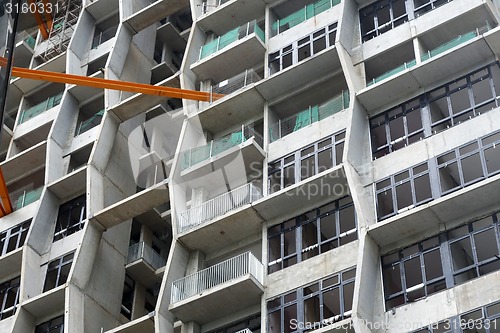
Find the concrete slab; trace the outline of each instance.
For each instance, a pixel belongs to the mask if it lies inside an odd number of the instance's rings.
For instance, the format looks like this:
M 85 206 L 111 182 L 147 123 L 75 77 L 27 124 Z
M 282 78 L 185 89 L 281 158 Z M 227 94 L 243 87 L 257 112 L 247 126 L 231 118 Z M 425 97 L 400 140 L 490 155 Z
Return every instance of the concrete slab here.
M 196 181 L 197 186 L 206 186 L 209 188 L 215 188 L 210 186 L 211 179 L 206 176 L 218 169 L 223 169 L 227 166 L 241 154 L 243 159 L 244 165 L 246 171 L 253 170 L 251 166 L 254 163 L 263 161 L 265 156 L 265 152 L 256 141 L 254 136 L 244 142 L 202 162 L 196 164 L 182 171 L 181 172 L 181 177 L 186 181 Z
M 155 333 L 154 326 L 154 318 L 155 312 L 151 312 L 151 313 L 122 325 L 118 327 L 111 330 L 106 331 L 105 333 L 135 333 L 139 332 L 144 333 Z
M 256 18 L 263 17 L 265 12 L 266 1 L 260 0 L 241 1 L 235 0 L 230 0 L 216 8 L 208 8 L 208 12 L 198 18 L 197 23 L 205 32 L 212 31 L 217 35 L 221 35 L 234 28 L 242 25 Z
M 315 176 L 306 179 L 294 185 L 267 196 L 255 202 L 253 206 L 258 213 L 266 220 L 271 220 L 283 215 L 287 215 L 295 207 L 313 208 L 329 200 L 330 201 L 340 198 L 350 193 L 350 192 L 343 166 L 341 165 L 325 171 Z
M 162 204 L 166 203 L 169 199 L 168 180 L 167 180 L 137 193 L 102 210 L 89 218 L 95 220 L 107 229 L 108 229 L 122 222 L 142 214 Z
M 499 26 L 485 33 L 484 36 L 485 39 L 492 51 L 496 54 L 500 54 L 500 26 Z
M 156 272 L 152 266 L 143 259 L 141 258 L 126 265 L 125 267 L 127 274 L 135 280 L 140 282 L 147 288 L 153 287 L 157 283 L 161 282 L 161 280 L 156 274 Z
M 316 55 L 279 72 L 264 80 L 259 81 L 256 85 L 257 91 L 268 101 L 286 93 L 303 87 L 305 82 L 310 82 L 320 78 L 327 73 L 336 73 L 341 71 L 341 66 L 338 53 L 335 47 L 330 48 L 322 51 Z M 301 80 L 297 80 L 300 76 Z
M 12 182 L 21 178 L 25 175 L 42 166 L 45 165 L 46 155 L 46 149 L 47 143 L 44 141 L 24 151 L 10 159 L 7 160 L 0 164 L 2 169 L 5 180 L 7 184 Z
M 157 39 L 166 43 L 173 49 L 184 49 L 187 43 L 185 39 L 181 36 L 181 32 L 170 22 L 168 22 L 157 28 Z
M 152 3 L 148 6 L 135 13 L 135 14 L 124 19 L 123 23 L 127 25 L 130 29 L 136 33 L 144 29 L 166 17 L 173 14 L 178 11 L 190 5 L 189 0 L 159 0 Z
M 111 13 L 115 11 L 119 6 L 119 0 L 107 0 L 103 1 L 98 1 L 86 2 L 89 4 L 84 9 L 89 12 L 96 21 L 99 22 L 107 17 Z
M 219 82 L 229 77 L 231 77 L 243 72 L 247 69 L 258 64 L 263 64 L 266 46 L 255 33 L 253 33 L 233 43 L 229 46 L 191 65 L 190 69 L 197 75 L 199 80 L 204 80 L 211 79 L 215 82 Z
M 250 204 L 244 206 L 229 212 L 217 218 L 202 224 L 178 235 L 178 240 L 191 250 L 200 250 L 205 253 L 211 253 L 236 243 L 245 239 L 252 235 L 260 233 L 262 229 L 262 217 L 254 210 Z
M 85 188 L 87 171 L 87 167 L 83 167 L 70 173 L 56 181 L 52 183 L 47 186 L 50 191 L 56 195 L 59 199 L 63 199 L 68 197 L 72 197 L 81 192 L 82 189 Z
M 248 274 L 238 278 L 209 289 L 195 296 L 190 297 L 182 301 L 170 304 L 169 309 L 174 314 L 181 320 L 186 322 L 193 321 L 201 325 L 234 313 L 254 305 L 260 304 L 264 288 L 253 276 Z
M 66 284 L 60 286 L 28 300 L 23 303 L 22 307 L 30 312 L 34 317 L 39 318 L 43 318 L 60 311 L 64 311 Z
M 191 116 L 190 118 L 198 118 L 203 129 L 211 133 L 218 133 L 225 129 L 242 123 L 260 114 L 263 114 L 264 99 L 260 93 L 256 89 L 254 84 L 252 84 L 211 104 L 205 109 Z M 224 118 L 224 123 L 219 120 Z
M 168 98 L 159 96 L 142 94 L 136 94 L 122 101 L 108 110 L 111 112 L 123 122 L 157 105 L 162 102 L 167 100 Z M 167 86 L 171 87 L 180 88 L 179 72 L 157 84 L 157 86 Z
M 31 59 L 33 56 L 34 51 L 33 50 L 24 40 L 22 40 L 15 45 L 14 54 L 14 66 L 23 67 L 28 67 Z M 28 66 L 25 65 L 28 64 Z
M 16 273 L 21 273 L 21 268 L 23 253 L 23 248 L 25 247 L 21 247 L 1 257 L 0 258 L 0 267 L 2 267 L 0 275 L 0 280 L 2 281 L 6 278 L 11 276 Z

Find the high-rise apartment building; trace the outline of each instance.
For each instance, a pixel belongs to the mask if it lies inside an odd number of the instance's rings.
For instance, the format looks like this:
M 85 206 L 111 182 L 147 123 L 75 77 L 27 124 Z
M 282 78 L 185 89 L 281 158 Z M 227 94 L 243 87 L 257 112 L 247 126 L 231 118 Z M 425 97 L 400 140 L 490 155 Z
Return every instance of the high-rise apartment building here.
M 0 149 L 2 170 L 15 211 L 0 218 L 0 333 L 200 333 L 363 332 L 500 332 L 500 186 L 500 0 L 54 0 L 52 29 L 44 39 L 26 1 L 17 31 L 13 65 L 49 71 L 210 92 L 210 101 L 204 102 L 12 77 L 9 86 Z M 2 16 L 13 9 L 6 2 Z

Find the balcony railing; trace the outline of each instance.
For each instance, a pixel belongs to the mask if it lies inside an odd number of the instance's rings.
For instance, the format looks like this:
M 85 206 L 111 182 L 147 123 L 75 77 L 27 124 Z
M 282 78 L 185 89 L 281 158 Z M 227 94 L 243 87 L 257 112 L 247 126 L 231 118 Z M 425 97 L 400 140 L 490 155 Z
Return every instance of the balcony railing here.
M 244 185 L 225 193 L 179 214 L 178 225 L 178 232 L 181 233 L 194 228 L 202 224 L 225 214 L 228 212 L 262 198 L 261 192 L 253 183 L 248 183 Z
M 84 121 L 80 122 L 75 133 L 75 137 L 99 125 L 100 124 L 105 111 L 104 109 L 95 114 L 90 118 Z
M 13 207 L 14 211 L 22 208 L 40 199 L 41 194 L 43 189 L 43 186 L 39 187 L 39 188 L 31 190 L 26 190 L 21 192 L 15 193 L 14 191 L 11 195 L 11 200 Z
M 272 24 L 271 29 L 271 36 L 275 36 L 315 16 L 337 5 L 342 1 L 338 0 L 320 0 L 313 3 L 303 7 L 302 9 L 294 13 L 289 15 L 282 19 L 278 20 Z
M 228 95 L 237 91 L 253 83 L 260 81 L 261 77 L 252 69 L 250 69 L 233 77 L 220 82 L 218 84 L 210 86 L 210 95 L 215 94 Z M 210 102 L 221 99 L 219 98 L 211 98 Z
M 166 260 L 162 257 L 148 245 L 144 242 L 140 242 L 130 246 L 128 251 L 127 264 L 129 264 L 137 260 L 142 259 L 152 267 L 156 270 L 166 265 Z
M 104 31 L 98 32 L 94 37 L 92 43 L 92 49 L 96 49 L 98 46 L 114 37 L 116 33 L 118 26 L 114 26 Z
M 461 35 L 433 49 L 428 51 L 421 56 L 421 61 L 425 61 L 440 54 L 445 52 L 450 49 L 466 42 L 488 31 L 490 28 L 488 22 L 485 26 Z
M 35 117 L 56 106 L 60 104 L 62 98 L 63 92 L 51 97 L 46 100 L 28 109 L 22 111 L 18 121 L 18 125 L 19 124 L 23 123 Z
M 36 41 L 34 37 L 32 35 L 25 31 L 21 31 L 23 32 L 18 33 L 16 37 L 16 43 L 23 41 L 29 46 L 33 49 L 34 49 Z
M 346 90 L 337 96 L 326 102 L 320 105 L 311 106 L 306 110 L 281 120 L 270 126 L 270 142 L 273 142 L 301 129 L 311 124 L 322 120 L 349 107 L 349 91 Z
M 374 84 L 394 75 L 408 68 L 410 68 L 416 65 L 416 60 L 411 60 L 413 61 L 405 62 L 404 64 L 393 69 L 388 71 L 381 75 L 374 78 L 370 81 L 367 84 L 367 86 Z
M 202 4 L 202 13 L 204 14 L 210 11 L 214 10 L 223 4 L 224 4 L 230 1 L 231 0 L 217 0 L 215 4 L 208 4 L 205 0 Z
M 263 275 L 264 269 L 262 264 L 250 251 L 237 256 L 200 271 L 173 282 L 171 292 L 171 303 L 175 303 L 190 297 L 201 293 L 206 290 L 249 274 L 256 278 L 259 283 L 263 284 Z
M 253 333 L 252 331 L 247 328 L 248 329 L 244 329 L 236 332 L 234 333 Z
M 221 138 L 213 140 L 211 142 L 204 146 L 193 148 L 182 153 L 182 170 L 187 169 L 212 157 L 216 156 L 229 149 L 243 143 L 253 137 L 254 137 L 257 143 L 262 147 L 263 143 L 262 135 L 257 132 L 251 125 L 243 126 L 242 124 L 241 130 L 237 132 L 234 132 Z
M 200 51 L 199 60 L 200 60 L 210 55 L 215 53 L 233 43 L 255 32 L 256 35 L 263 41 L 265 41 L 265 35 L 263 31 L 259 28 L 255 20 L 244 25 L 232 30 L 221 36 L 209 43 L 201 47 Z

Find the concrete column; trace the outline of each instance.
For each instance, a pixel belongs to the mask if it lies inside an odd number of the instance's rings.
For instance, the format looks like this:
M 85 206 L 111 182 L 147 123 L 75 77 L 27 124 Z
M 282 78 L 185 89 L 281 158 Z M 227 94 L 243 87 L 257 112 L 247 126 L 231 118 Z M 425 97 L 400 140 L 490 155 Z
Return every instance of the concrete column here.
M 140 241 L 143 242 L 144 242 L 150 246 L 152 245 L 153 239 L 153 233 L 151 230 L 151 229 L 144 225 L 141 225 Z
M 181 327 L 181 333 L 200 333 L 200 326 L 194 322 L 190 322 L 183 324 Z
M 131 316 L 132 320 L 139 318 L 144 315 L 145 307 L 146 293 L 146 289 L 144 285 L 136 281 L 135 282 L 134 298 L 133 301 L 132 312 Z
M 205 268 L 205 261 L 204 263 L 205 258 L 205 254 L 202 252 L 198 250 L 191 252 L 188 262 L 185 276 L 195 273 L 204 268 Z

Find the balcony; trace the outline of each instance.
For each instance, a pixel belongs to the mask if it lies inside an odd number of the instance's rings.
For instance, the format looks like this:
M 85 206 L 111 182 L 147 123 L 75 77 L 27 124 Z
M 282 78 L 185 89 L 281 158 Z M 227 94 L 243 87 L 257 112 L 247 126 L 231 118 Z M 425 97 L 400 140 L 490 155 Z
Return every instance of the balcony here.
M 271 25 L 271 37 L 275 36 L 293 27 L 298 25 L 307 20 L 337 5 L 342 1 L 339 0 L 320 0 L 305 6 L 301 9 L 281 19 L 279 19 Z
M 241 153 L 246 168 L 250 162 L 263 161 L 265 153 L 262 148 L 263 144 L 263 140 L 262 135 L 255 130 L 251 124 L 246 126 L 242 126 L 240 131 L 234 132 L 217 139 L 211 141 L 206 145 L 190 149 L 181 153 L 182 154 L 181 175 L 184 179 L 189 180 L 200 178 L 218 169 L 228 165 L 232 161 Z
M 215 99 L 209 103 L 205 103 L 201 104 L 202 110 L 193 115 L 199 118 L 200 122 L 204 129 L 212 133 L 218 133 L 227 128 L 240 124 L 246 120 L 262 113 L 264 100 L 254 87 L 255 83 L 261 80 L 261 76 L 251 69 L 225 80 L 209 87 L 209 91 L 214 94 L 221 94 L 225 96 L 216 100 Z M 222 115 L 228 115 L 224 122 L 220 122 L 213 114 Z M 237 109 L 239 112 L 232 112 Z
M 91 49 L 95 49 L 99 47 L 100 45 L 113 38 L 115 35 L 117 31 L 118 26 L 114 26 L 114 27 L 109 28 L 104 31 L 99 32 L 95 34 L 93 39 L 92 42 Z
M 406 62 L 402 65 L 395 68 L 386 72 L 385 73 L 374 78 L 367 83 L 367 87 L 378 82 L 382 81 L 399 73 L 406 69 L 408 69 L 416 65 L 416 60 L 411 60 L 413 61 Z
M 35 117 L 60 104 L 62 98 L 63 92 L 56 95 L 51 97 L 50 97 L 44 101 L 28 109 L 22 111 L 17 124 L 21 124 Z
M 202 14 L 197 21 L 198 25 L 205 31 L 212 31 L 217 34 L 221 34 L 229 30 L 237 24 L 243 24 L 257 17 L 261 17 L 264 15 L 266 2 L 265 0 L 242 1 L 232 0 L 218 0 L 216 1 L 210 1 L 214 4 L 207 4 L 207 0 L 202 3 Z M 231 17 L 231 20 L 226 19 Z
M 88 119 L 80 122 L 75 133 L 75 137 L 83 133 L 88 131 L 93 128 L 97 126 L 101 123 L 105 111 L 104 109 L 98 112 Z
M 322 120 L 339 112 L 348 108 L 349 106 L 349 91 L 346 90 L 337 96 L 326 102 L 320 105 L 316 105 L 308 108 L 308 109 L 284 119 L 281 119 L 276 123 L 270 126 L 270 142 L 273 142 L 299 130 L 311 124 Z
M 246 252 L 237 256 L 200 271 L 173 282 L 169 310 L 177 316 L 181 321 L 195 321 L 200 324 L 206 323 L 244 309 L 252 305 L 260 304 L 260 300 L 264 289 L 263 284 L 264 268 L 261 262 L 250 252 Z
M 249 205 L 262 197 L 261 191 L 252 183 L 248 183 L 223 194 L 179 214 L 177 222 L 177 232 L 181 241 L 188 247 L 192 249 L 201 249 L 207 252 L 211 252 L 230 244 L 241 240 L 260 231 L 262 220 Z
M 36 41 L 34 37 L 25 31 L 24 31 L 17 34 L 16 39 L 16 43 L 14 52 L 15 54 L 14 65 L 20 67 L 29 67 L 29 64 L 33 55 L 34 50 Z
M 127 258 L 126 271 L 134 280 L 139 281 L 148 287 L 152 286 L 159 281 L 159 277 L 155 274 L 157 270 L 166 265 L 166 259 L 162 258 L 154 249 L 144 242 L 140 242 L 130 246 L 129 249 Z
M 13 208 L 14 211 L 22 208 L 34 202 L 39 200 L 43 189 L 43 186 L 32 190 L 25 190 L 21 192 L 17 193 L 11 193 L 11 200 Z
M 190 67 L 200 80 L 204 80 L 211 79 L 215 81 L 221 81 L 229 76 L 242 72 L 247 68 L 263 61 L 266 48 L 264 43 L 265 39 L 264 33 L 254 20 L 244 25 L 230 31 L 200 48 L 199 60 Z M 219 70 L 224 67 L 224 71 Z

